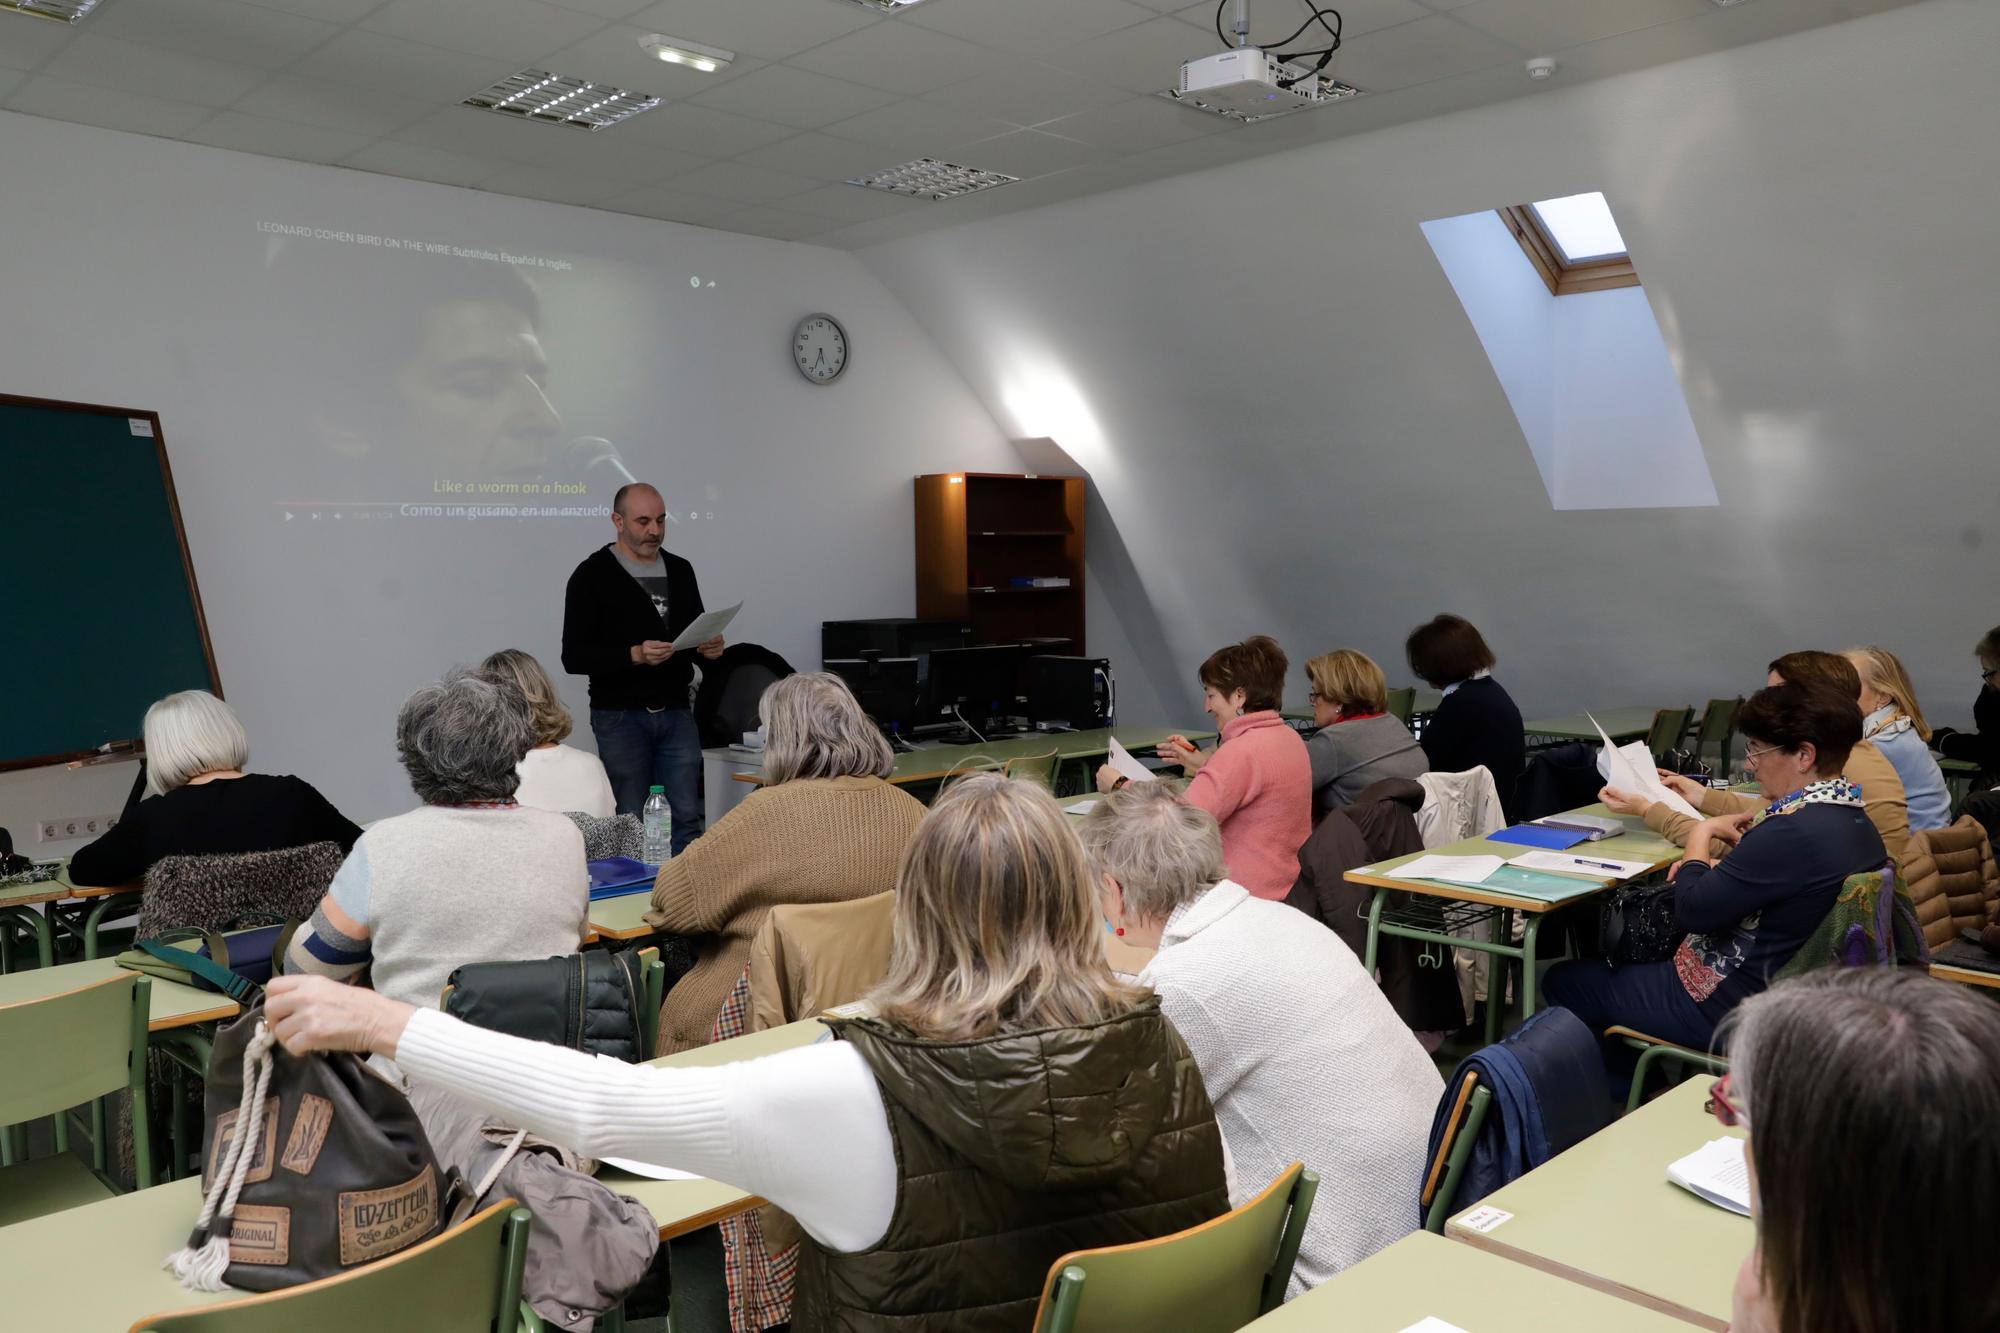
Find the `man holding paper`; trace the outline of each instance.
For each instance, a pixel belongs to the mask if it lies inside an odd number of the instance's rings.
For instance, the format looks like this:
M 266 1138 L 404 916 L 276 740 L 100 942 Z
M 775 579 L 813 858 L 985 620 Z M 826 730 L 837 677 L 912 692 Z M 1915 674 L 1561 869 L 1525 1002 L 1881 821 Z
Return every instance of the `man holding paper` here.
M 704 815 L 699 789 L 701 741 L 689 707 L 694 666 L 690 653 L 714 660 L 725 648 L 718 625 L 707 639 L 692 643 L 683 636 L 705 613 L 692 564 L 662 549 L 665 515 L 663 496 L 652 486 L 636 482 L 618 489 L 611 518 L 617 539 L 585 559 L 571 575 L 566 588 L 561 657 L 567 672 L 588 676 L 592 728 L 620 813 L 640 813 L 652 785 L 663 786 L 672 815 L 671 849 L 677 854 L 704 830 Z

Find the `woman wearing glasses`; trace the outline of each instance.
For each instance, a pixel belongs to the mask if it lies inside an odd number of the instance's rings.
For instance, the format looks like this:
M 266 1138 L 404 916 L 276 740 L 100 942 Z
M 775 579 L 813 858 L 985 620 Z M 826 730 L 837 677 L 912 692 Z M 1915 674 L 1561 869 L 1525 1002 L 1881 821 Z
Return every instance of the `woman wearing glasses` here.
M 1841 775 L 1851 749 L 1861 740 L 1861 715 L 1857 702 L 1838 688 L 1818 683 L 1790 683 L 1760 690 L 1739 711 L 1737 726 L 1748 742 L 1745 760 L 1768 804 L 1758 813 L 1717 815 L 1694 826 L 1671 876 L 1676 928 L 1687 932 L 1671 960 L 1612 968 L 1598 959 L 1561 962 L 1548 972 L 1545 985 L 1549 1003 L 1569 1008 L 1597 1032 L 1621 1024 L 1682 1045 L 1707 1049 L 1722 1018 L 1787 965 L 1832 909 L 1847 876 L 1883 868 L 1889 853 L 1862 805 L 1859 788 Z
M 2000 1009 L 1971 991 L 1911 970 L 1868 969 L 1822 971 L 1781 985 L 1744 1003 L 1726 1032 L 1732 1072 L 1714 1088 L 1711 1105 L 1719 1120 L 1746 1130 L 1757 1244 L 1743 1263 L 1734 1292 L 1731 1333 L 1923 1333 L 2000 1328 L 2000 1269 L 1966 1261 L 1948 1237 L 1992 1236 L 2000 1211 L 2000 1140 L 1992 1132 L 1993 1110 L 2000 1102 Z
M 1428 769 L 1426 756 L 1407 726 L 1387 712 L 1386 680 L 1381 667 L 1363 652 L 1344 648 L 1312 658 L 1306 667 L 1310 687 L 1308 697 L 1318 731 L 1308 743 L 1316 816 L 1351 804 L 1361 792 L 1378 781 L 1400 778 L 1414 780 Z
M 1938 728 L 1933 735 L 1933 743 L 1944 756 L 1978 764 L 1987 781 L 2000 781 L 2000 627 L 1996 627 L 1982 637 L 1975 650 L 1979 662 L 1982 687 L 1972 707 L 1976 731 L 1958 732 L 1951 728 Z

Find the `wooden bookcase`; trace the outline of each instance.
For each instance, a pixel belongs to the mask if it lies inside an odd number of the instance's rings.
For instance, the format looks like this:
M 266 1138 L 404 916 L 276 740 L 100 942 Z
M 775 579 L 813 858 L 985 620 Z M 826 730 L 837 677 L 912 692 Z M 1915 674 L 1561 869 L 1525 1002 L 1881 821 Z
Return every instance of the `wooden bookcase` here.
M 970 621 L 975 645 L 1051 637 L 1071 640 L 1074 654 L 1085 653 L 1084 565 L 1085 479 L 1077 476 L 956 473 L 918 476 L 915 480 L 916 615 Z M 1039 577 L 1068 578 L 1068 587 L 1022 588 L 1013 581 Z

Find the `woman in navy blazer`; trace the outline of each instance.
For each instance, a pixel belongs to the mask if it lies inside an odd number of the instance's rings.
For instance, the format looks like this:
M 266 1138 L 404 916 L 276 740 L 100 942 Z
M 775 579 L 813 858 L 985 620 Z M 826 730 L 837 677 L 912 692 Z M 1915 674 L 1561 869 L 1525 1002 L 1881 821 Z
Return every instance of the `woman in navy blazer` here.
M 1462 772 L 1482 764 L 1492 774 L 1501 803 L 1512 817 L 1516 783 L 1526 763 L 1522 716 L 1507 691 L 1490 675 L 1496 659 L 1477 629 L 1468 621 L 1456 615 L 1441 614 L 1410 632 L 1405 648 L 1412 672 L 1445 695 L 1419 737 L 1431 772 Z

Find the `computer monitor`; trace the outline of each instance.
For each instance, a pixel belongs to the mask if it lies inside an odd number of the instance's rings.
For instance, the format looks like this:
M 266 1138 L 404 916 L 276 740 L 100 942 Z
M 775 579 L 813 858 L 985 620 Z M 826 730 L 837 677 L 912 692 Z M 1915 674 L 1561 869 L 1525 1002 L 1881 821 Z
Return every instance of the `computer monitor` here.
M 871 651 L 885 658 L 917 658 L 921 675 L 926 673 L 925 660 L 933 649 L 971 646 L 971 624 L 966 620 L 899 617 L 872 619 L 822 622 L 822 662 L 828 664 L 837 659 L 859 659 Z
M 1015 716 L 1019 711 L 1020 683 L 1025 651 L 1018 643 L 953 649 L 938 649 L 931 652 L 927 688 L 932 716 L 954 712 L 972 722 Z
M 1112 685 L 1109 659 L 1054 655 L 1034 655 L 1027 660 L 1027 715 L 1033 723 L 1059 723 L 1082 731 L 1112 725 Z
M 824 662 L 825 669 L 839 676 L 855 695 L 863 710 L 883 730 L 893 736 L 908 736 L 919 725 L 921 690 L 917 660 L 912 657 L 888 658 L 871 656 L 855 659 L 829 659 Z

